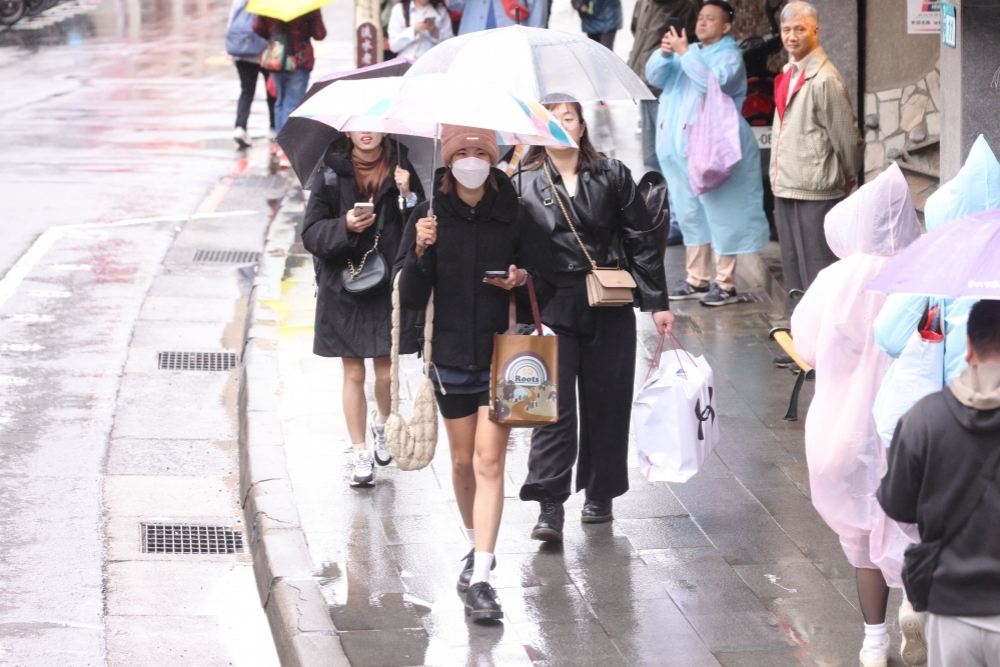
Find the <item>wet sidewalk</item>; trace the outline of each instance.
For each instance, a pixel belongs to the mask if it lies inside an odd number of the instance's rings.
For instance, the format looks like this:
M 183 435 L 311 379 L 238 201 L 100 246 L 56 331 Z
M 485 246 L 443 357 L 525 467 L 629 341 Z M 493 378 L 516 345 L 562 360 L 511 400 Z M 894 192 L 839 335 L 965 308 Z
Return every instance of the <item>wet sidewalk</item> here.
M 584 498 L 578 493 L 568 502 L 565 544 L 556 548 L 528 539 L 538 508 L 515 497 L 526 470 L 530 431 L 515 431 L 509 447 L 507 496 L 493 580 L 504 606 L 505 622 L 487 627 L 467 622 L 454 585 L 467 548 L 459 531 L 444 430 L 432 466 L 414 473 L 379 467 L 374 489 L 350 489 L 346 483 L 350 447 L 341 415 L 341 361 L 311 355 L 314 288 L 311 257 L 298 246 L 289 257 L 282 298 L 279 352 L 282 412 L 289 472 L 313 562 L 346 654 L 354 667 L 419 665 L 586 666 L 650 665 L 715 666 L 856 665 L 863 633 L 852 571 L 832 534 L 810 505 L 801 422 L 782 422 L 795 377 L 774 367 L 767 333 L 778 311 L 763 295 L 723 309 L 708 309 L 689 301 L 678 307 L 678 335 L 692 355 L 704 354 L 715 370 L 722 441 L 704 468 L 686 484 L 647 483 L 633 466 L 630 493 L 615 501 L 615 522 L 584 526 L 576 520 Z M 656 338 L 644 315 L 636 377 L 639 385 Z M 682 272 L 683 250 L 668 251 L 668 277 Z M 813 391 L 808 382 L 800 400 L 803 418 Z M 410 361 L 404 379 L 419 379 L 419 363 Z M 898 593 L 890 601 L 890 626 L 894 625 Z

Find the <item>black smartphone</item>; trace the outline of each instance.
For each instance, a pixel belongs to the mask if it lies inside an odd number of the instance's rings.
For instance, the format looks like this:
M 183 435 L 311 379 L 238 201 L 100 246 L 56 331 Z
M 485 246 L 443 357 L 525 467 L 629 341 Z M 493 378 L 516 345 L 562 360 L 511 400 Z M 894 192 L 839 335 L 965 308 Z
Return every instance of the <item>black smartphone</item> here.
M 666 29 L 664 34 L 668 34 L 673 27 L 678 36 L 680 36 L 685 28 L 685 25 L 683 20 L 677 17 L 671 17 L 667 19 L 667 24 Z
M 505 270 L 500 271 L 484 271 L 484 278 L 489 278 L 506 279 L 509 275 L 509 271 Z

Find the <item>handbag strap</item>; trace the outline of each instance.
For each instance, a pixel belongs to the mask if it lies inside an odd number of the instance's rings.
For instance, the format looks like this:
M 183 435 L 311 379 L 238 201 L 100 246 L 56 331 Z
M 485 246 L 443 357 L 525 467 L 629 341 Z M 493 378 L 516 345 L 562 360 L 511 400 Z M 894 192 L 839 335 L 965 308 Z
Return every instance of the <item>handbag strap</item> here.
M 401 310 L 399 284 L 402 272 L 398 272 L 394 279 L 391 300 L 392 311 L 391 318 L 390 384 L 390 414 L 399 414 L 399 359 L 401 316 Z M 425 374 L 429 376 L 431 361 L 434 312 L 434 293 L 432 289 L 425 312 L 424 339 L 423 355 Z
M 543 163 L 543 168 L 549 182 L 555 198 L 573 234 L 581 248 L 584 254 L 594 270 L 599 268 L 587 249 L 580 236 L 555 185 L 546 160 Z
M 356 270 L 352 262 L 348 257 L 348 269 L 352 278 L 355 278 L 362 273 L 366 262 L 370 254 L 377 250 L 378 244 L 383 228 L 384 221 L 383 220 L 384 216 L 379 214 L 376 229 L 376 235 L 373 243 L 373 247 L 364 254 Z
M 537 335 L 543 335 L 540 312 L 531 276 L 525 271 L 527 278 L 526 282 L 528 290 L 532 313 L 535 324 Z M 513 334 L 516 332 L 517 322 L 517 310 L 515 293 L 511 290 L 509 302 L 509 322 L 508 333 Z
M 958 512 L 952 515 L 949 521 L 949 525 L 939 542 L 939 553 L 963 530 L 989 488 L 990 484 L 996 477 L 998 470 L 997 464 L 1000 459 L 1000 446 L 997 446 L 989 457 L 975 481 L 979 485 L 976 491 L 965 496 Z

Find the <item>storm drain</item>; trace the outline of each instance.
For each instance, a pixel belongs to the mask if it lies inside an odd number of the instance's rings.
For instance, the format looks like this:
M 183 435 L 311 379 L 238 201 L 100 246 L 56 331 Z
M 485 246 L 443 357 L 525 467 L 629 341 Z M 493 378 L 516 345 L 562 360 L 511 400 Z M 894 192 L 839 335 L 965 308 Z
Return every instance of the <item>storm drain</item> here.
M 262 253 L 256 251 L 234 250 L 198 250 L 195 254 L 193 262 L 198 263 L 231 264 L 241 264 L 256 263 L 259 259 Z
M 243 553 L 243 533 L 230 527 L 194 524 L 161 524 L 141 523 L 142 553 L 181 554 L 230 554 Z
M 158 368 L 162 370 L 224 371 L 228 371 L 238 365 L 239 361 L 236 352 L 199 352 L 165 351 L 158 353 Z

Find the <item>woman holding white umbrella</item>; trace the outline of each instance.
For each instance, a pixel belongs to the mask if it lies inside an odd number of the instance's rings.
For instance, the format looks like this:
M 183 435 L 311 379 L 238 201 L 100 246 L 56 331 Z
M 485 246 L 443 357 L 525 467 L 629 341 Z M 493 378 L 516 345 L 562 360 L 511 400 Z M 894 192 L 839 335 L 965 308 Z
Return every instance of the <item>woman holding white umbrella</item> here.
M 431 379 L 436 383 L 437 400 L 446 428 L 452 460 L 452 480 L 465 534 L 471 546 L 457 588 L 465 594 L 465 615 L 475 620 L 497 620 L 504 617 L 499 600 L 489 582 L 503 506 L 505 456 L 510 427 L 490 421 L 489 388 L 494 336 L 508 329 L 509 294 L 512 289 L 523 311 L 530 312 L 528 280 L 532 281 L 540 306 L 546 303 L 554 291 L 551 253 L 543 231 L 521 206 L 514 186 L 503 172 L 492 167 L 499 158 L 495 132 L 472 127 L 444 126 L 441 133 L 441 154 L 445 167 L 436 174 L 432 218 L 428 204 L 419 204 L 405 230 L 396 263 L 400 276 L 400 302 L 405 309 L 424 310 L 433 291 L 434 325 Z

